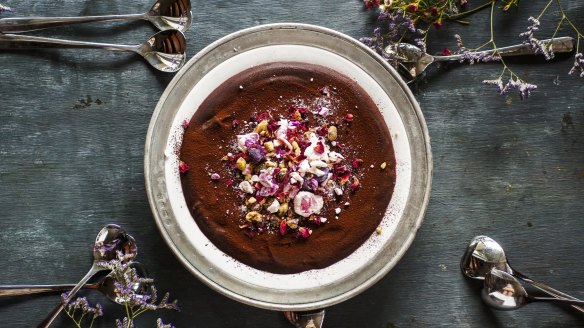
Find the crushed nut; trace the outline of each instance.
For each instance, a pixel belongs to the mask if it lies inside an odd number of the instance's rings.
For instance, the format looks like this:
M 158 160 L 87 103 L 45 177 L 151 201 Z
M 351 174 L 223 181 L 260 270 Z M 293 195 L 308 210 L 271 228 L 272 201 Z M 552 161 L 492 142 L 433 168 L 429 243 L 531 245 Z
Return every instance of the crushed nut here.
M 255 211 L 250 211 L 252 212 L 247 213 L 245 219 L 249 222 L 253 221 L 260 222 L 262 221 L 262 216 L 259 212 Z
M 236 164 L 237 168 L 241 171 L 244 171 L 246 167 L 246 161 L 243 157 L 239 157 L 237 161 L 236 160 Z
M 328 140 L 333 141 L 337 139 L 337 128 L 334 126 L 330 126 L 328 129 L 328 131 L 327 136 Z

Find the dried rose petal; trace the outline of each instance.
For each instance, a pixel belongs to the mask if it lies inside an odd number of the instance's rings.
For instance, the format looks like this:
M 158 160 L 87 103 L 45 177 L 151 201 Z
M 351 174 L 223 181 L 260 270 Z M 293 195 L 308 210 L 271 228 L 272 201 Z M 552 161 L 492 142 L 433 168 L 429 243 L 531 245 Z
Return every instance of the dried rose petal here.
M 235 128 L 240 124 L 240 120 L 236 119 L 235 118 L 232 122 L 232 127 Z
M 215 173 L 212 173 L 214 174 L 211 174 L 211 179 L 217 181 L 215 180 L 219 180 L 221 178 L 219 174 Z
M 184 174 L 189 171 L 190 168 L 189 167 L 185 162 L 181 161 L 180 161 L 178 166 L 180 174 Z
M 357 177 L 353 177 L 353 181 L 350 187 L 351 192 L 355 191 L 356 189 L 360 188 L 361 185 L 359 179 Z
M 353 114 L 346 114 L 345 118 L 344 116 L 344 121 L 348 123 L 352 122 L 354 118 Z
M 314 151 L 319 154 L 325 153 L 324 152 L 325 150 L 324 145 L 320 140 L 314 147 Z
M 183 120 L 183 121 L 181 125 L 183 129 L 189 128 L 188 127 L 190 123 L 189 120 L 185 120 L 187 119 Z
M 298 233 L 296 236 L 296 238 L 300 238 L 301 237 L 307 239 L 305 238 L 309 238 L 312 232 L 310 229 L 303 227 L 299 227 L 298 229 Z
M 234 182 L 234 180 L 230 178 L 226 180 L 226 184 L 227 186 L 231 186 Z
M 315 195 L 314 193 L 306 191 L 300 191 L 295 195 L 294 200 L 294 209 L 295 213 L 299 215 L 304 217 L 308 217 L 312 214 L 318 214 L 322 208 L 324 204 L 323 197 L 319 195 Z
M 286 220 L 282 220 L 280 223 L 280 228 L 279 226 L 280 233 L 282 236 L 286 234 L 287 230 L 287 224 Z

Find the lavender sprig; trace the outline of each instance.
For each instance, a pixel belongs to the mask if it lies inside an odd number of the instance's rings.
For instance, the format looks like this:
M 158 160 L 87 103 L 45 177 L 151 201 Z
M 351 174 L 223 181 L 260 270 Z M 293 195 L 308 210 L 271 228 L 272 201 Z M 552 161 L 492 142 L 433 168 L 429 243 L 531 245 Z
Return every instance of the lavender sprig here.
M 103 310 L 102 306 L 98 302 L 94 307 L 90 306 L 88 300 L 84 297 L 79 297 L 72 301 L 67 302 L 69 296 L 69 292 L 66 292 L 61 295 L 61 300 L 65 305 L 65 312 L 73 321 L 76 327 L 81 328 L 84 320 L 90 320 L 89 327 L 91 328 L 94 322 L 98 317 L 103 316 Z
M 534 36 L 535 32 L 539 30 L 540 21 L 536 18 L 530 16 L 528 20 L 531 24 L 527 27 L 527 31 L 526 31 L 518 35 L 525 39 L 523 44 L 529 45 L 536 54 L 543 54 L 546 60 L 550 60 L 554 58 L 554 54 L 552 44 L 553 43 L 545 44 Z
M 583 54 L 580 52 L 575 54 L 575 60 L 573 66 L 570 70 L 568 74 L 571 75 L 579 75 L 580 77 L 584 77 L 584 58 Z
M 158 300 L 158 293 L 156 288 L 153 284 L 153 279 L 141 277 L 133 265 L 134 254 L 124 254 L 118 251 L 117 258 L 109 261 L 98 262 L 99 267 L 106 269 L 111 270 L 110 274 L 114 279 L 114 285 L 116 293 L 116 302 L 125 306 L 126 316 L 121 319 L 116 319 L 116 327 L 121 328 L 135 328 L 134 319 L 146 311 L 153 311 L 163 309 L 179 310 L 176 300 L 170 301 L 169 293 L 165 293 L 162 299 Z M 91 326 L 96 317 L 103 315 L 102 307 L 98 304 L 94 307 L 90 306 L 86 298 L 81 297 L 76 299 L 66 305 L 66 312 L 73 320 L 78 328 L 81 328 L 82 321 L 89 314 L 93 314 Z M 160 318 L 157 322 L 157 327 L 164 328 L 174 328 L 169 324 L 164 324 Z M 62 298 L 63 302 L 67 301 L 68 293 L 63 293 Z M 77 318 L 76 310 L 81 310 L 81 317 Z M 136 286 L 145 287 L 139 289 Z
M 156 328 L 176 328 L 170 324 L 167 324 L 163 323 L 163 322 L 159 317 L 157 320 L 157 324 Z
M 518 91 L 521 99 L 523 100 L 529 97 L 532 91 L 538 87 L 536 85 L 528 83 L 518 78 L 510 77 L 506 84 L 504 83 L 501 77 L 494 80 L 484 80 L 483 83 L 488 85 L 492 85 L 496 86 L 498 91 L 500 95 L 506 95 L 509 91 L 514 89 Z
M 136 270 L 132 265 L 132 260 L 135 255 L 131 254 L 125 255 L 118 252 L 118 258 L 107 262 L 100 263 L 99 265 L 111 271 L 116 280 L 114 284 L 118 294 L 118 302 L 125 306 L 127 315 L 121 320 L 116 320 L 116 326 L 123 328 L 130 328 L 134 327 L 134 321 L 137 316 L 147 311 L 153 311 L 163 309 L 179 310 L 176 300 L 169 302 L 169 293 L 166 293 L 160 301 L 158 301 L 157 289 L 153 284 L 153 279 L 141 277 L 137 274 Z M 150 285 L 150 293 L 145 295 L 144 291 L 136 290 L 136 286 L 143 286 Z
M 2 4 L 0 4 L 0 14 L 8 12 L 12 12 L 12 9 L 9 7 Z

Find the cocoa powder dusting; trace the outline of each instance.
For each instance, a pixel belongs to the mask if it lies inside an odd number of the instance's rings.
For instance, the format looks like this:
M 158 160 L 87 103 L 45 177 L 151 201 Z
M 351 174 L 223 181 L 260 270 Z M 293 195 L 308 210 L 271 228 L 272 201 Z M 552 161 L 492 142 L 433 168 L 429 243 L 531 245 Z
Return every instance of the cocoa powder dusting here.
M 185 129 L 180 156 L 183 163 L 182 188 L 191 213 L 201 230 L 219 249 L 239 261 L 252 267 L 269 272 L 286 274 L 327 267 L 351 254 L 376 231 L 391 199 L 395 183 L 395 159 L 390 134 L 376 105 L 362 88 L 353 81 L 325 67 L 299 63 L 286 62 L 261 65 L 247 70 L 227 80 L 208 97 L 197 110 Z M 289 117 L 291 108 L 300 104 L 310 106 L 324 97 L 330 98 L 331 115 L 325 119 L 335 128 L 323 131 L 323 135 L 334 135 L 334 150 L 344 155 L 353 173 L 346 187 L 349 192 L 330 197 L 325 196 L 325 204 L 319 214 L 327 222 L 311 226 L 310 234 L 299 235 L 271 230 L 251 235 L 242 228 L 246 213 L 241 207 L 246 196 L 239 188 L 235 166 L 225 162 L 226 154 L 237 153 L 236 136 L 247 132 L 258 124 L 258 115 L 265 113 L 277 118 Z M 315 114 L 309 119 L 316 121 L 320 118 Z

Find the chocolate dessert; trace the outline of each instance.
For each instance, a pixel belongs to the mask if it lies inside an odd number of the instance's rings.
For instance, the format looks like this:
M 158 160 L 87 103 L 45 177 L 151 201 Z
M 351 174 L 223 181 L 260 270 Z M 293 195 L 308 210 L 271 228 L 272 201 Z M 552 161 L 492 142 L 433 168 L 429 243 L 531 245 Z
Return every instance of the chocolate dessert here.
M 185 130 L 181 148 L 179 169 L 186 202 L 199 227 L 215 246 L 238 261 L 260 270 L 285 274 L 326 267 L 350 255 L 373 234 L 383 233 L 379 226 L 392 196 L 395 183 L 395 157 L 389 131 L 376 104 L 356 82 L 328 68 L 303 63 L 283 62 L 260 65 L 246 70 L 229 79 L 210 94 L 197 110 L 190 121 L 184 123 Z

